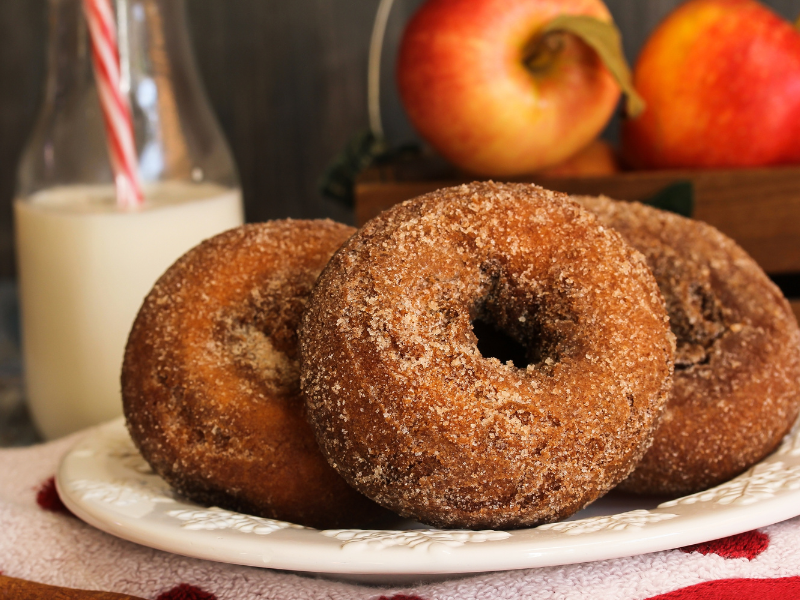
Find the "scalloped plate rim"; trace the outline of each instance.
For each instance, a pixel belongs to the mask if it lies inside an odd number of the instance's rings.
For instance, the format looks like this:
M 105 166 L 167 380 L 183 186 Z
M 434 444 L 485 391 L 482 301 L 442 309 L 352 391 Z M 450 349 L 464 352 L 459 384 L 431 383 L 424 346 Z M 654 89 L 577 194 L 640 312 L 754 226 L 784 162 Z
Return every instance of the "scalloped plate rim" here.
M 625 511 L 603 516 L 603 498 L 583 512 L 599 511 L 601 515 L 533 528 L 491 534 L 446 532 L 414 528 L 392 532 L 352 530 L 336 534 L 199 506 L 164 492 L 169 487 L 155 475 L 135 470 L 138 454 L 118 448 L 133 448 L 122 417 L 91 430 L 62 458 L 55 481 L 66 506 L 85 522 L 112 535 L 155 549 L 217 562 L 339 576 L 408 576 L 453 575 L 563 565 L 625 557 L 686 546 L 762 527 L 800 515 L 800 427 L 796 426 L 777 451 L 740 476 L 702 494 L 721 496 L 726 504 L 687 496 L 668 506 L 641 508 L 642 502 L 628 506 L 638 512 Z M 184 512 L 182 521 L 173 511 L 194 511 L 195 521 Z M 785 471 L 784 481 L 773 476 Z

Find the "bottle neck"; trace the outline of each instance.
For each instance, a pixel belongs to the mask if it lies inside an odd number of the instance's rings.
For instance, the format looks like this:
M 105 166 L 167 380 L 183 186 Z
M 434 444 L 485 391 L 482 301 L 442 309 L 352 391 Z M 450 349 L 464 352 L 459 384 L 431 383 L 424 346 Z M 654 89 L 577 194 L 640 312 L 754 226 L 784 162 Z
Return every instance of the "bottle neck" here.
M 122 91 L 129 99 L 139 162 L 139 175 L 144 184 L 170 180 L 216 183 L 228 187 L 238 187 L 238 179 L 231 155 L 205 95 L 195 63 L 189 38 L 184 0 L 113 0 L 116 17 Z M 92 45 L 81 0 L 50 0 L 50 21 L 48 66 L 44 106 L 20 165 L 17 191 L 22 195 L 49 186 L 70 183 L 111 182 L 113 178 L 108 160 L 103 114 L 99 103 L 92 63 Z
M 145 180 L 158 179 L 163 172 L 188 174 L 192 169 L 192 154 L 187 145 L 186 133 L 182 124 L 183 114 L 201 98 L 205 104 L 204 93 L 198 77 L 188 37 L 184 1 L 180 0 L 117 0 L 118 28 L 122 90 L 129 95 L 137 139 L 142 139 L 140 172 Z
M 50 0 L 47 75 L 45 90 L 45 106 L 55 109 L 67 98 L 78 90 L 94 89 L 91 58 L 91 43 L 82 10 L 81 0 Z
M 123 91 L 130 93 L 134 86 L 134 81 L 147 77 L 170 78 L 174 75 L 194 79 L 186 83 L 197 84 L 195 66 L 189 38 L 184 0 L 115 0 L 114 5 L 117 17 L 117 30 Z M 48 91 L 55 97 L 62 95 L 74 85 L 86 87 L 94 85 L 91 60 L 92 47 L 81 0 L 50 0 L 49 22 Z

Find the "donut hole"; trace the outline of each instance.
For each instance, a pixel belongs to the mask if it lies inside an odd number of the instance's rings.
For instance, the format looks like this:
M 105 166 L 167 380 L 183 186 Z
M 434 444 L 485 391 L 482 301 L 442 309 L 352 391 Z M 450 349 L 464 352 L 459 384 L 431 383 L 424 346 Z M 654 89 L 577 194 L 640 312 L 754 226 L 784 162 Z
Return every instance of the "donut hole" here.
M 548 335 L 540 322 L 529 314 L 523 320 L 515 319 L 517 323 L 508 324 L 508 315 L 494 313 L 485 307 L 471 322 L 473 332 L 477 339 L 477 347 L 483 358 L 495 358 L 506 365 L 509 361 L 517 368 L 523 370 L 531 366 L 549 371 L 559 361 L 558 344 L 554 335 Z
M 294 356 L 281 350 L 279 344 L 280 336 L 256 320 L 233 317 L 222 322 L 217 328 L 216 337 L 219 342 L 216 347 L 219 354 L 218 359 L 222 364 L 228 364 L 239 372 L 241 377 L 257 381 L 275 393 L 287 393 L 295 391 L 299 384 L 299 362 L 294 351 Z
M 257 381 L 272 394 L 293 394 L 299 391 L 299 366 L 298 345 L 296 329 L 304 306 L 303 297 L 309 293 L 309 285 L 298 279 L 299 275 L 282 277 L 279 281 L 284 286 L 283 293 L 290 294 L 289 298 L 283 299 L 272 285 L 258 281 L 251 282 L 252 290 L 234 307 L 227 307 L 216 314 L 215 319 L 214 337 L 217 342 L 215 346 L 220 364 L 228 364 L 237 371 L 242 379 L 249 381 Z
M 667 288 L 664 293 L 670 319 L 670 326 L 676 337 L 676 347 L 675 370 L 686 370 L 696 366 L 708 364 L 713 346 L 722 336 L 726 330 L 720 302 L 709 281 L 702 281 L 683 286 L 673 285 L 673 289 Z
M 472 328 L 477 340 L 477 346 L 479 351 L 484 358 L 495 358 L 504 363 L 512 362 L 518 369 L 525 369 L 529 363 L 527 348 L 493 323 L 480 319 L 472 321 Z

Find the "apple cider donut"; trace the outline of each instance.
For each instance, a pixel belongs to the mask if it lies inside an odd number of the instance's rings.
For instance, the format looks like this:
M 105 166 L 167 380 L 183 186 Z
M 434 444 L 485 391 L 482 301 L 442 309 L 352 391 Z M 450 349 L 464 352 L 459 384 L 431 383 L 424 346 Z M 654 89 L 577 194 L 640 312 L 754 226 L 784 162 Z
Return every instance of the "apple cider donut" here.
M 620 485 L 621 489 L 640 493 L 677 495 L 700 491 L 734 477 L 773 451 L 796 419 L 800 408 L 800 333 L 788 302 L 755 262 L 735 242 L 707 224 L 636 203 L 618 202 L 605 198 L 580 198 L 575 199 L 598 216 L 601 222 L 616 230 L 645 256 L 665 298 L 672 331 L 677 337 L 674 383 L 661 424 L 656 432 L 654 443 L 632 475 Z
M 321 449 L 340 474 L 359 491 L 397 513 L 440 527 L 523 527 L 560 519 L 587 505 L 626 477 L 647 447 L 669 390 L 674 346 L 661 296 L 642 256 L 567 197 L 530 185 L 476 183 L 430 193 L 392 208 L 371 221 L 336 253 L 315 286 L 300 328 L 302 388 Z M 472 322 L 503 332 L 526 350 L 522 367 L 480 353 Z
M 307 421 L 299 384 L 297 327 L 312 285 L 334 251 L 356 230 L 330 221 L 282 221 L 242 226 L 213 237 L 188 252 L 163 275 L 147 297 L 135 321 L 126 349 L 122 374 L 124 410 L 130 435 L 152 468 L 183 495 L 200 503 L 317 527 L 357 526 L 369 522 L 383 510 L 350 488 L 327 463 L 319 451 Z

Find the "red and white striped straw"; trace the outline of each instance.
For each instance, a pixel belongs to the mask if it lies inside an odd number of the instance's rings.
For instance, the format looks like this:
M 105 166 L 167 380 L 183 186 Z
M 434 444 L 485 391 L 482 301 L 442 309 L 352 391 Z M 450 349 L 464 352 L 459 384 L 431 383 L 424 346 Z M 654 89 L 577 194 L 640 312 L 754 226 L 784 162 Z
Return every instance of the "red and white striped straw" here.
M 116 27 L 111 0 L 82 0 L 92 42 L 94 72 L 105 123 L 109 152 L 116 185 L 117 203 L 120 207 L 133 208 L 143 204 L 143 194 L 137 171 L 137 154 L 134 141 L 131 112 L 127 96 L 122 93 L 119 55 L 118 51 Z

